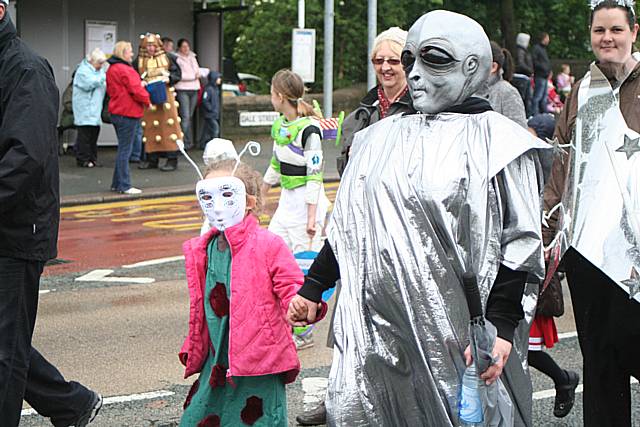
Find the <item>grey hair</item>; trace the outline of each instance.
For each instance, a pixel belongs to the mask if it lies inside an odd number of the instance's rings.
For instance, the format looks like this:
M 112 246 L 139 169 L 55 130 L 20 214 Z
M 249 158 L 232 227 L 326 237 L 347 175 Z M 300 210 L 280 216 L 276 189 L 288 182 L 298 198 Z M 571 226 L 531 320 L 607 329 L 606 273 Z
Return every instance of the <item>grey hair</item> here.
M 87 61 L 92 64 L 100 63 L 104 63 L 107 59 L 105 53 L 99 48 L 94 48 L 86 57 Z

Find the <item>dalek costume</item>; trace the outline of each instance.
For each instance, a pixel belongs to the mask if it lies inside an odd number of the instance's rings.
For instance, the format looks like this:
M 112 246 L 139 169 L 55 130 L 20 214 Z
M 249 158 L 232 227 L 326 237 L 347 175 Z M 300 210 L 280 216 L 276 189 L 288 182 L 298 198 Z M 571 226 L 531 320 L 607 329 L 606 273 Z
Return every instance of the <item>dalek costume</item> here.
M 151 96 L 152 105 L 146 108 L 142 122 L 144 133 L 143 141 L 146 153 L 161 152 L 170 152 L 178 150 L 176 141 L 184 139 L 180 124 L 181 119 L 178 114 L 178 103 L 175 99 L 175 89 L 169 86 L 169 77 L 170 59 L 163 49 L 162 43 L 159 34 L 149 34 L 141 35 L 141 41 L 137 63 L 137 67 L 142 79 L 147 82 L 147 89 Z M 150 55 L 147 48 L 151 44 L 156 45 L 155 54 Z

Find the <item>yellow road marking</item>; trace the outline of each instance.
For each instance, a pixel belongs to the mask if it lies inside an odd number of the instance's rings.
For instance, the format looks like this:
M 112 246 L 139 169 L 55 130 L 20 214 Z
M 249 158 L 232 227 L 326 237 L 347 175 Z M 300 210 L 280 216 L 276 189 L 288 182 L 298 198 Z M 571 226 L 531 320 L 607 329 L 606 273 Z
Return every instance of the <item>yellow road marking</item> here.
M 191 201 L 196 201 L 195 193 L 194 195 L 189 195 L 160 198 L 124 201 L 120 202 L 113 202 L 67 207 L 61 208 L 60 213 L 74 213 L 121 208 L 134 207 L 139 207 L 153 205 L 159 205 L 171 203 L 179 203 Z M 279 198 L 280 188 L 276 187 L 270 191 L 267 197 L 268 200 L 274 200 Z M 325 190 L 333 190 L 338 188 L 339 184 L 338 182 L 325 183 Z M 329 194 L 331 191 L 327 191 Z
M 191 201 L 195 200 L 195 195 L 187 195 L 185 196 L 177 196 L 173 197 L 152 199 L 134 200 L 118 202 L 114 202 L 97 204 L 77 206 L 61 208 L 61 213 L 85 212 L 95 210 L 101 210 L 134 206 L 144 206 L 165 203 L 177 203 Z

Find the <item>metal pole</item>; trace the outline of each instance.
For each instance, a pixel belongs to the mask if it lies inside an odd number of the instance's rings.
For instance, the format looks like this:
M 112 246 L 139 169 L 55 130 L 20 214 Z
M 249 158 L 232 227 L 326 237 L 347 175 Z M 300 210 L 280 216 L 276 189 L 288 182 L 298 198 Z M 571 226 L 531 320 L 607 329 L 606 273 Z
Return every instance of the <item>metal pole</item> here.
M 368 11 L 367 15 L 368 19 L 368 47 L 369 59 L 373 50 L 374 41 L 377 34 L 377 0 L 368 0 Z M 376 78 L 374 69 L 371 61 L 367 61 L 367 86 L 369 89 L 373 88 L 376 84 Z
M 324 34 L 324 70 L 323 74 L 324 108 L 325 117 L 328 118 L 332 116 L 332 103 L 333 81 L 333 61 L 334 39 L 334 0 L 325 0 Z
M 300 29 L 304 29 L 305 27 L 305 0 L 298 0 L 298 28 Z

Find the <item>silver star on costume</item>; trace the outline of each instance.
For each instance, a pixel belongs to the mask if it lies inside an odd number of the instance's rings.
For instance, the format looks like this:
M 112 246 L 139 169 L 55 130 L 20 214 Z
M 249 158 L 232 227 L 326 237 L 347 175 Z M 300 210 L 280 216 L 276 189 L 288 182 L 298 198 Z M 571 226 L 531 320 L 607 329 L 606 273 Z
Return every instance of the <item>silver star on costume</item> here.
M 624 152 L 626 155 L 628 161 L 636 152 L 640 152 L 640 137 L 635 139 L 631 139 L 628 135 L 625 135 L 624 140 L 624 145 L 615 150 L 618 152 Z
M 633 299 L 640 291 L 640 276 L 634 266 L 632 268 L 631 276 L 629 279 L 621 281 L 621 283 L 629 287 L 629 291 L 630 299 Z

